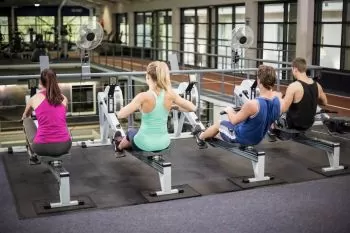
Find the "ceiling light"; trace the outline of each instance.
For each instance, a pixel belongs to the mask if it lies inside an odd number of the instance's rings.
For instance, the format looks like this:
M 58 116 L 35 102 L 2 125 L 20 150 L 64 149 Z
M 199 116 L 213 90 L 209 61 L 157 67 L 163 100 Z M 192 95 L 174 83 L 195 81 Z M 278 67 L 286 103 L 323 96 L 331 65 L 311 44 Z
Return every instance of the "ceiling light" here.
M 34 5 L 35 7 L 39 7 L 41 5 L 39 3 L 35 3 Z

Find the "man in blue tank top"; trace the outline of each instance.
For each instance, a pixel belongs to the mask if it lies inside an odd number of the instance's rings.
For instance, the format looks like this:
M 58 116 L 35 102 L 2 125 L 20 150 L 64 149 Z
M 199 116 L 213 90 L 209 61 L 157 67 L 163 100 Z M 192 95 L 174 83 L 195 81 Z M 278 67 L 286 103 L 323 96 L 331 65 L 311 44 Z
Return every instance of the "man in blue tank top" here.
M 206 129 L 204 132 L 195 132 L 197 143 L 201 149 L 206 147 L 205 139 L 215 137 L 219 132 L 222 139 L 231 143 L 239 143 L 243 145 L 254 145 L 261 142 L 272 123 L 278 119 L 281 113 L 281 104 L 280 99 L 273 90 L 274 85 L 276 81 L 276 72 L 274 68 L 270 66 L 260 65 L 257 74 L 257 80 L 260 91 L 260 96 L 257 98 L 244 103 L 240 111 L 235 112 L 232 107 L 228 107 L 224 110 L 227 112 L 229 121 L 222 121 L 215 124 Z

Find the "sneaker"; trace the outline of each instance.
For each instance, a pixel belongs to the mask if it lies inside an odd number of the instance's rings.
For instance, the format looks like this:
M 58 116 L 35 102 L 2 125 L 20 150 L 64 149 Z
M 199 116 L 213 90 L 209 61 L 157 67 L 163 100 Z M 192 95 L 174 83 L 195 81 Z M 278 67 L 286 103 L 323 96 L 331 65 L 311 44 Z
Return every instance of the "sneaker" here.
M 32 165 L 36 165 L 41 164 L 41 162 L 38 157 L 31 149 L 27 144 L 26 146 L 27 152 L 29 156 L 29 164 Z
M 203 132 L 201 128 L 198 126 L 196 126 L 192 133 L 195 136 L 197 145 L 199 146 L 199 149 L 206 149 L 208 147 L 206 142 L 205 141 L 205 140 L 199 138 L 200 134 Z
M 36 165 L 41 164 L 41 162 L 38 157 L 39 156 L 33 155 L 35 156 L 30 156 L 29 160 L 29 164 L 32 165 Z
M 267 135 L 266 133 L 268 141 L 271 142 L 276 142 L 277 141 L 277 137 L 272 131 L 268 130 Z
M 124 151 L 119 149 L 119 145 L 123 138 L 123 137 L 120 131 L 116 131 L 116 132 L 113 139 L 114 143 L 114 151 L 120 153 Z

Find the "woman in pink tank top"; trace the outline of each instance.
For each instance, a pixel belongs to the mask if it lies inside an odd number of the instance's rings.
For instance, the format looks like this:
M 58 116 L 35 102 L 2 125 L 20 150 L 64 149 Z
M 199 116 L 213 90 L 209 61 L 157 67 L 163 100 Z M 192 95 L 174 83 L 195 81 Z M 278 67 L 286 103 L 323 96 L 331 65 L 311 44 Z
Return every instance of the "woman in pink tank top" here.
M 30 155 L 30 163 L 38 163 L 39 161 L 36 155 L 45 156 L 59 156 L 68 152 L 71 147 L 71 139 L 69 131 L 67 127 L 66 118 L 67 98 L 62 94 L 57 82 L 55 71 L 48 69 L 42 71 L 40 79 L 40 85 L 42 86 L 42 90 L 35 95 L 31 97 L 27 104 L 24 112 L 22 118 L 28 146 L 28 152 Z M 37 129 L 34 121 L 30 116 L 33 109 L 38 123 L 38 127 Z

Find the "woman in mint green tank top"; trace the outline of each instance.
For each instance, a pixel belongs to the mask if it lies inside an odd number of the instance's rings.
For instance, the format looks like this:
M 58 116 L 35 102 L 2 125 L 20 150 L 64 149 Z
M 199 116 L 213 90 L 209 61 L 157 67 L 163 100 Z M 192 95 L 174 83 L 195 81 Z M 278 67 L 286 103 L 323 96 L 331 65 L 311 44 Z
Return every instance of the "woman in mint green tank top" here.
M 167 129 L 167 123 L 169 111 L 173 105 L 177 105 L 182 111 L 195 111 L 196 109 L 193 103 L 180 97 L 176 92 L 172 90 L 168 65 L 164 62 L 156 61 L 150 63 L 147 67 L 146 80 L 149 90 L 138 94 L 129 104 L 120 110 L 117 116 L 119 118 L 126 118 L 139 109 L 141 113 L 141 125 L 139 129 L 129 129 L 126 134 L 126 137 L 122 137 L 119 131 L 115 133 L 115 150 L 119 152 L 124 149 L 132 147 L 133 150 L 152 151 L 157 151 L 165 149 L 170 146 L 170 138 Z

